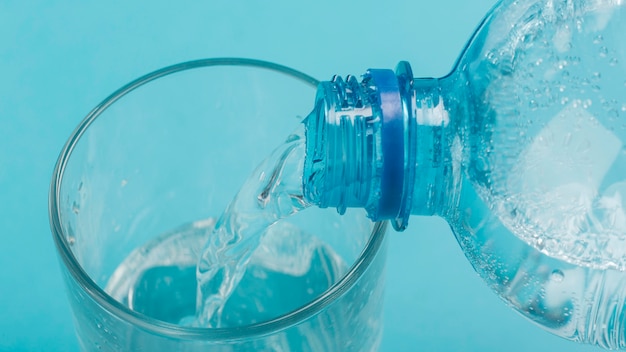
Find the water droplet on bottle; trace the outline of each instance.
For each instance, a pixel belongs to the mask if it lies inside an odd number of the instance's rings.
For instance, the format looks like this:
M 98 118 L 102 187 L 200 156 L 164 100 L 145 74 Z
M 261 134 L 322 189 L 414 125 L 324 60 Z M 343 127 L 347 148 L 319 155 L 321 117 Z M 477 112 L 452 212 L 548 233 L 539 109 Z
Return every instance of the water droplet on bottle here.
M 582 20 L 578 19 L 576 22 L 576 28 L 578 32 L 582 32 L 583 30 L 583 24 Z
M 543 238 L 538 238 L 536 242 L 536 246 L 538 250 L 543 250 L 545 247 L 545 242 Z
M 604 38 L 603 37 L 602 35 L 598 35 L 593 39 L 593 43 L 597 45 L 598 44 L 602 43 Z
M 608 112 L 608 116 L 613 119 L 617 118 L 619 117 L 619 113 L 618 109 L 617 109 L 613 108 L 615 109 L 610 109 Z
M 599 51 L 599 55 L 601 58 L 605 58 L 608 54 L 608 48 L 604 46 L 602 46 Z
M 550 276 L 551 281 L 558 283 L 562 282 L 564 279 L 564 273 L 560 270 L 557 269 L 553 271 Z
M 125 187 L 128 183 L 129 182 L 125 179 L 123 179 L 120 184 L 121 187 Z
M 74 236 L 68 235 L 66 238 L 67 241 L 70 246 L 74 245 L 76 241 L 76 238 Z
M 538 108 L 538 104 L 536 100 L 532 99 L 534 100 L 530 100 L 529 104 L 529 108 L 532 110 L 536 110 Z
M 72 210 L 75 214 L 79 214 L 80 210 L 80 206 L 79 205 L 75 200 L 72 204 Z
M 565 105 L 569 103 L 569 98 L 567 97 L 563 97 L 561 100 L 561 104 L 564 105 Z
M 583 105 L 582 105 L 584 109 L 588 109 L 592 104 L 592 100 L 590 99 L 586 99 L 583 103 Z
M 619 59 L 614 57 L 612 58 L 611 58 L 609 62 L 610 66 L 617 66 L 619 63 Z
M 78 191 L 80 192 L 83 188 L 83 182 L 81 181 L 78 186 Z
M 621 111 L 626 112 L 626 104 L 623 104 L 621 108 Z
M 539 58 L 535 63 L 536 66 L 540 66 L 543 62 L 543 59 Z
M 600 80 L 602 75 L 601 74 L 600 72 L 595 72 L 592 74 L 592 78 L 595 80 Z

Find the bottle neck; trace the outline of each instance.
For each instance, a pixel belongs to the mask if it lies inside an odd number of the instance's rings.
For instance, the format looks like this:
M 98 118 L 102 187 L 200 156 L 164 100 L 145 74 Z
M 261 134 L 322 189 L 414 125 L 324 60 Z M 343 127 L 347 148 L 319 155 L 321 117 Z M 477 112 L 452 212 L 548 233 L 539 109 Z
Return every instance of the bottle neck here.
M 458 121 L 454 118 L 452 103 L 444 96 L 448 91 L 444 81 L 431 78 L 413 79 L 411 86 L 410 109 L 408 118 L 409 139 L 409 157 L 408 164 L 414 183 L 410 208 L 410 213 L 414 215 L 437 215 L 444 216 L 450 211 L 451 200 L 456 194 L 455 188 L 457 184 L 455 176 L 460 167 L 461 150 L 460 141 L 457 137 L 455 125 Z M 456 156 L 452 153 L 457 150 Z
M 447 192 L 451 185 L 452 169 L 450 126 L 450 113 L 442 94 L 443 90 L 438 79 L 413 79 L 409 63 L 400 63 L 395 73 L 390 70 L 368 70 L 360 83 L 354 76 L 348 76 L 345 81 L 338 77 L 319 85 L 314 111 L 306 118 L 306 153 L 303 179 L 304 195 L 308 201 L 320 207 L 336 207 L 341 214 L 349 207 L 364 207 L 372 220 L 393 220 L 394 228 L 401 230 L 406 227 L 409 215 L 434 215 L 443 213 L 447 205 Z

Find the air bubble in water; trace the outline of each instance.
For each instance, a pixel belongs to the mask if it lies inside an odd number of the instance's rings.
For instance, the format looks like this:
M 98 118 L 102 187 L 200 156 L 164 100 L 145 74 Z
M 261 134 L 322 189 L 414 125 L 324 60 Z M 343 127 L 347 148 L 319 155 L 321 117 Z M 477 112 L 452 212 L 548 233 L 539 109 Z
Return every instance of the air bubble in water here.
M 551 281 L 559 283 L 563 281 L 565 276 L 563 272 L 560 270 L 557 269 L 553 271 L 550 276 Z

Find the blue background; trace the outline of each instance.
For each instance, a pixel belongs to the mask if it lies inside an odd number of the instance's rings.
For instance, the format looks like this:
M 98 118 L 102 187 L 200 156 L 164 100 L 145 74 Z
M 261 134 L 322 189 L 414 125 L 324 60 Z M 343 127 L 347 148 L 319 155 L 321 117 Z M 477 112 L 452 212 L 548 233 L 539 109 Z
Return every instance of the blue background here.
M 0 1 L 0 235 L 0 350 L 77 350 L 70 313 L 48 224 L 47 209 L 48 184 L 57 155 L 72 130 L 89 110 L 112 91 L 131 80 L 157 68 L 191 59 L 222 56 L 252 57 L 281 63 L 301 70 L 320 79 L 328 79 L 334 74 L 360 74 L 370 67 L 393 68 L 399 59 L 411 61 L 416 76 L 442 76 L 450 69 L 461 49 L 494 0 L 370 1 L 237 1 L 214 0 L 205 2 L 123 1 L 89 2 L 69 1 Z M 508 308 L 484 285 L 471 268 L 444 222 L 437 219 L 415 218 L 405 233 L 391 233 L 388 271 L 383 351 L 596 351 L 593 347 L 578 345 L 553 336 L 536 327 Z

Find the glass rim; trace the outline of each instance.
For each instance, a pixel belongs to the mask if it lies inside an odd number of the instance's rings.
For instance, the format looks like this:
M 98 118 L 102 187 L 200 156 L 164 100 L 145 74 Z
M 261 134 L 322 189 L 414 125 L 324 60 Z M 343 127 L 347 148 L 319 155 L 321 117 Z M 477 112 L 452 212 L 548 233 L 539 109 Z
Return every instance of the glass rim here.
M 192 60 L 161 68 L 138 78 L 121 87 L 102 101 L 79 123 L 62 149 L 55 166 L 50 186 L 48 203 L 49 219 L 55 245 L 65 267 L 69 272 L 73 280 L 100 306 L 128 323 L 159 335 L 180 339 L 227 342 L 262 336 L 284 330 L 306 320 L 320 312 L 355 285 L 368 268 L 378 253 L 384 239 L 387 226 L 387 221 L 375 223 L 365 246 L 355 261 L 341 279 L 310 302 L 290 312 L 259 323 L 228 328 L 213 328 L 187 327 L 162 321 L 132 310 L 106 293 L 84 270 L 72 252 L 63 229 L 60 213 L 60 189 L 66 167 L 74 148 L 88 127 L 112 104 L 134 90 L 159 78 L 183 71 L 200 68 L 218 66 L 243 66 L 264 69 L 284 74 L 315 87 L 319 84 L 318 80 L 306 74 L 286 66 L 262 60 L 226 57 Z

